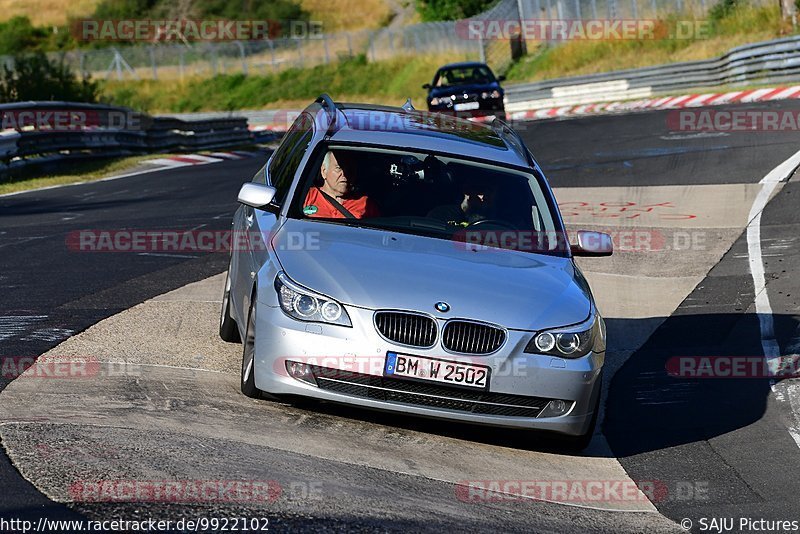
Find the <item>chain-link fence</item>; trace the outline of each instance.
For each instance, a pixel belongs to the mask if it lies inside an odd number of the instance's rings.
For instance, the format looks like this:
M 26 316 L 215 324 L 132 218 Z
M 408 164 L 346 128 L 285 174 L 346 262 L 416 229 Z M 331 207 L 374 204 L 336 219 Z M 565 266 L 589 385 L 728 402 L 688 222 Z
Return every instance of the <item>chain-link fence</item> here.
M 518 39 L 477 37 L 466 31 L 471 21 L 492 22 L 531 20 L 585 20 L 592 19 L 627 20 L 662 19 L 669 16 L 702 17 L 716 0 L 500 0 L 489 10 L 469 20 L 415 24 L 399 28 L 320 35 L 316 38 L 172 44 L 161 43 L 78 50 L 50 54 L 51 58 L 62 60 L 75 71 L 88 77 L 106 79 L 181 79 L 189 77 L 205 77 L 220 74 L 267 74 L 293 67 L 307 67 L 335 62 L 342 58 L 364 54 L 369 61 L 405 56 L 440 54 L 450 54 L 456 59 L 470 59 L 486 61 L 495 71 L 503 72 L 515 57 L 525 52 L 525 41 Z M 1 59 L 13 67 L 11 59 L 7 57 Z M 765 3 L 771 0 L 750 0 L 755 3 Z

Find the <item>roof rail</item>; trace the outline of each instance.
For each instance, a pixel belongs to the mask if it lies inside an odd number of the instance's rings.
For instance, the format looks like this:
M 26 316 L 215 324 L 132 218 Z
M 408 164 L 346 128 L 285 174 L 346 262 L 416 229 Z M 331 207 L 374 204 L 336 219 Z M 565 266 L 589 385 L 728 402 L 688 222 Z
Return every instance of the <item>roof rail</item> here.
M 336 122 L 337 110 L 336 106 L 333 100 L 327 93 L 322 93 L 315 101 L 316 103 L 320 103 L 322 108 L 326 110 L 329 120 L 327 131 L 330 132 L 334 126 Z
M 533 166 L 535 166 L 535 162 L 533 160 L 522 139 L 516 131 L 507 124 L 507 123 L 496 117 L 492 122 L 491 126 L 498 134 L 502 138 L 524 159 Z

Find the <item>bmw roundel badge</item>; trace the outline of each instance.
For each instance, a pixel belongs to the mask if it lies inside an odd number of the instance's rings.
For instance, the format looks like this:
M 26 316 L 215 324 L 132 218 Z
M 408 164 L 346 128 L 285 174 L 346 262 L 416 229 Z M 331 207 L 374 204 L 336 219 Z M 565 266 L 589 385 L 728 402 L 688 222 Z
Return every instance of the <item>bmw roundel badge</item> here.
M 435 309 L 440 312 L 444 313 L 449 311 L 450 309 L 450 305 L 445 302 L 441 301 L 435 304 Z

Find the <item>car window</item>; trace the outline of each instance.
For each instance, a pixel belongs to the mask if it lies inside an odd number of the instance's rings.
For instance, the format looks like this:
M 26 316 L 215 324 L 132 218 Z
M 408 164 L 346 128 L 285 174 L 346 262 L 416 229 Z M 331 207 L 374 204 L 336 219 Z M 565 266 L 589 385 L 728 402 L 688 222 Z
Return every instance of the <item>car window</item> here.
M 312 128 L 313 120 L 309 115 L 304 113 L 294 122 L 268 164 L 270 184 L 277 189 L 275 200 L 278 204 L 284 201 L 300 163 L 307 148 L 312 139 L 313 133 Z
M 476 66 L 472 67 L 462 67 L 446 69 L 439 71 L 434 82 L 435 86 L 443 87 L 454 85 L 477 84 L 484 84 L 494 82 L 495 78 L 491 71 L 486 66 Z
M 566 255 L 565 236 L 555 207 L 543 187 L 543 178 L 534 173 L 437 154 L 365 147 L 343 147 L 334 145 L 322 148 L 308 165 L 289 212 L 289 217 L 315 219 L 325 223 L 351 224 L 498 248 L 507 248 L 527 252 Z M 333 174 L 323 180 L 326 154 Z M 344 213 L 330 200 L 332 196 L 351 216 Z

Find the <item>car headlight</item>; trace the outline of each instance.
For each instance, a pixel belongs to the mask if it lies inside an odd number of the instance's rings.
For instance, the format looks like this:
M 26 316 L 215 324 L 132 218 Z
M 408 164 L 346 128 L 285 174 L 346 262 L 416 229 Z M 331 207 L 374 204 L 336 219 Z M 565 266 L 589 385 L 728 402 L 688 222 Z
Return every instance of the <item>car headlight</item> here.
M 434 106 L 439 104 L 440 102 L 441 101 L 437 98 L 435 97 L 431 99 L 430 104 Z
M 275 288 L 278 294 L 278 298 L 281 309 L 289 316 L 300 321 L 317 322 L 353 327 L 345 308 L 338 302 L 330 298 L 314 292 L 295 283 L 285 273 L 279 272 L 275 280 Z
M 494 90 L 490 93 L 486 92 L 481 93 L 481 98 L 483 99 L 494 98 L 492 99 L 500 98 L 501 96 L 500 92 L 498 90 Z
M 602 317 L 598 314 L 594 313 L 592 317 L 586 322 L 570 327 L 552 329 L 539 332 L 530 340 L 525 349 L 526 353 L 544 354 L 567 358 L 578 358 L 586 355 L 591 351 L 598 353 L 605 351 L 605 326 Z

